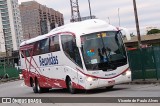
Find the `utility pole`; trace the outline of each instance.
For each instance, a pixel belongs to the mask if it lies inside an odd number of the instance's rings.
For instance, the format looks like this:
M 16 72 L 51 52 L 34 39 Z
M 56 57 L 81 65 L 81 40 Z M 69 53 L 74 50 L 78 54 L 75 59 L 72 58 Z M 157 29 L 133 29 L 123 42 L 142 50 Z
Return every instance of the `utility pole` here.
M 92 14 L 91 9 L 90 0 L 88 0 L 89 7 L 90 15 L 90 19 L 92 19 Z
M 108 21 L 110 25 L 110 18 L 108 16 Z
M 134 11 L 135 17 L 136 27 L 138 40 L 138 45 L 140 49 L 141 47 L 141 39 L 139 25 L 138 15 L 137 11 L 136 0 L 133 0 Z
M 74 22 L 81 21 L 81 19 L 79 9 L 78 0 L 70 0 L 71 10 L 71 18 L 70 22 Z

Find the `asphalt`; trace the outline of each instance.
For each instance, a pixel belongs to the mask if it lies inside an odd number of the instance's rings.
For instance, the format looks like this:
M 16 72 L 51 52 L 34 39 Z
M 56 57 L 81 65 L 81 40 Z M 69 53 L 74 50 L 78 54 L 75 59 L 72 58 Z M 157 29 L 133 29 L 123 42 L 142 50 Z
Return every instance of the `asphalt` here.
M 144 79 L 146 80 L 140 79 L 136 79 L 138 80 L 134 80 L 130 83 L 133 84 L 160 84 L 160 78 L 159 80 L 155 79 Z
M 160 79 L 156 80 L 158 79 L 144 79 L 146 80 L 142 79 L 138 79 L 134 80 L 129 83 L 124 83 L 127 84 L 160 84 Z M 0 80 L 0 84 L 10 82 L 21 80 L 24 80 L 22 79 L 14 78 L 16 79 L 2 79 Z

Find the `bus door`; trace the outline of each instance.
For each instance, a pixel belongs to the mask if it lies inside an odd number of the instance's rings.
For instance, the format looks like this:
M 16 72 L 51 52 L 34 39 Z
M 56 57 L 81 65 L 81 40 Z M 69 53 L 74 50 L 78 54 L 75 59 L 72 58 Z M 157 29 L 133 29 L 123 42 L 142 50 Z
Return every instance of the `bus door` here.
M 64 63 L 64 71 L 69 70 L 69 74 L 71 78 L 72 76 L 71 80 L 74 79 L 74 82 L 77 84 L 79 84 L 79 79 L 77 67 L 82 68 L 82 62 L 80 56 L 78 47 L 76 45 L 76 40 L 74 35 L 70 34 L 63 34 L 65 35 L 61 35 L 61 39 L 62 47 L 63 50 L 65 55 L 64 54 L 64 58 L 66 61 Z

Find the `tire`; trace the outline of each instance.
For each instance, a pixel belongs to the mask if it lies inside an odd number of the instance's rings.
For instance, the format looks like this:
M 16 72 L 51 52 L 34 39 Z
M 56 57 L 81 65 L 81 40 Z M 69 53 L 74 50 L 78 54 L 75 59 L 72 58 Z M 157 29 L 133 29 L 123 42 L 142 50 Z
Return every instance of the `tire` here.
M 49 92 L 49 88 L 44 88 L 40 87 L 39 83 L 37 79 L 35 79 L 35 83 L 33 80 L 32 82 L 32 86 L 34 94 L 35 93 L 42 93 Z
M 68 91 L 72 94 L 75 94 L 76 93 L 76 89 L 74 88 L 73 87 L 72 82 L 70 78 L 68 78 L 67 83 L 67 87 Z
M 113 89 L 114 86 L 115 85 L 106 87 L 107 90 L 109 90 Z
M 38 93 L 42 93 L 42 90 L 37 79 L 36 80 L 35 82 Z
M 32 80 L 31 84 L 32 82 L 32 88 L 34 93 L 38 93 L 38 92 L 35 82 Z

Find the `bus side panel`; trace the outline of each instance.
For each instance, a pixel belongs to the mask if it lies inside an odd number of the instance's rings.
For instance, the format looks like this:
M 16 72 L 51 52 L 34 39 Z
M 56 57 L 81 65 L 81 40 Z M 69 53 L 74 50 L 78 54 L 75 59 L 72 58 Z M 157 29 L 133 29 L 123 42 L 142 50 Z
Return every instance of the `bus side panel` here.
M 52 52 L 54 53 L 50 53 L 39 55 L 41 56 L 36 56 L 34 57 L 35 63 L 37 63 L 38 67 L 37 70 L 39 71 L 40 75 L 39 82 L 40 80 L 40 86 L 43 87 L 59 88 L 66 88 L 65 77 L 67 76 L 65 76 L 62 64 L 62 60 L 63 62 L 64 60 L 62 57 L 61 52 Z M 52 58 L 52 63 L 44 62 L 45 57 L 46 58 Z M 54 58 L 57 57 L 57 60 Z M 35 65 L 36 65 L 36 64 L 32 64 Z M 43 59 L 43 63 L 42 61 Z
M 29 86 L 30 87 L 31 86 L 30 83 L 29 73 L 27 72 L 28 71 L 23 69 L 22 72 L 24 80 L 25 85 Z
M 63 68 L 63 65 L 59 64 L 61 65 L 57 65 L 52 68 L 49 73 L 50 75 L 49 76 L 51 80 L 51 83 L 54 87 L 59 88 L 67 88 L 65 80 L 66 76 Z M 60 58 L 59 55 L 58 57 Z
M 62 66 L 49 66 L 51 67 L 47 67 L 43 68 L 45 69 L 41 68 L 42 72 L 41 77 L 41 87 L 45 87 L 56 88 L 66 88 L 66 84 L 65 79 L 63 75 L 63 71 L 62 73 L 63 69 L 62 71 Z M 42 80 L 43 77 L 44 80 Z

